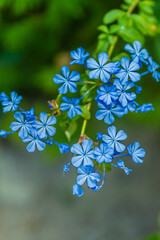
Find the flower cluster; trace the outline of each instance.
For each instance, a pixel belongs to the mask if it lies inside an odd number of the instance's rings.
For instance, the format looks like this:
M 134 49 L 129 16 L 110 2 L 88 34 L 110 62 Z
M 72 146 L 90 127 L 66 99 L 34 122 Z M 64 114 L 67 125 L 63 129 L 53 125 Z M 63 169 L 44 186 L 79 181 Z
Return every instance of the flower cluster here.
M 86 123 L 90 116 L 90 108 L 94 101 L 97 103 L 98 107 L 95 118 L 99 120 L 103 120 L 107 124 L 111 124 L 115 121 L 116 117 L 121 117 L 131 112 L 141 112 L 145 113 L 154 109 L 151 103 L 147 103 L 140 105 L 137 101 L 137 95 L 141 93 L 142 88 L 136 84 L 147 74 L 151 74 L 154 79 L 158 82 L 160 79 L 160 74 L 157 70 L 160 66 L 152 60 L 146 49 L 143 49 L 140 42 L 135 41 L 132 47 L 129 43 L 125 46 L 125 50 L 131 54 L 126 57 L 122 57 L 120 61 L 112 62 L 107 53 L 103 52 L 97 56 L 97 60 L 93 58 L 81 47 L 75 50 L 70 53 L 72 60 L 70 63 L 72 65 L 76 64 L 84 66 L 84 71 L 81 75 L 78 71 L 70 71 L 68 66 L 61 67 L 61 74 L 57 74 L 52 78 L 55 84 L 60 85 L 58 89 L 59 94 L 56 100 L 49 101 L 49 107 L 52 112 L 48 114 L 42 112 L 39 116 L 36 116 L 33 108 L 29 111 L 24 111 L 19 105 L 22 98 L 18 96 L 15 92 L 12 92 L 10 98 L 4 93 L 0 93 L 0 101 L 2 102 L 3 112 L 14 111 L 14 115 L 15 121 L 11 123 L 10 127 L 12 131 L 8 132 L 1 130 L 0 136 L 5 137 L 10 134 L 18 132 L 18 134 L 24 143 L 28 143 L 27 148 L 28 152 L 34 152 L 36 147 L 40 151 L 45 150 L 46 144 L 51 145 L 54 143 L 59 147 L 61 153 L 68 152 L 70 147 L 66 143 L 59 144 L 53 138 L 56 132 L 55 126 L 56 122 L 56 117 L 59 118 L 57 122 L 63 127 L 64 131 L 67 135 L 72 127 L 72 122 L 77 120 L 83 118 L 84 122 L 78 143 L 73 144 L 70 150 L 74 155 L 69 163 L 64 166 L 63 171 L 68 173 L 70 164 L 77 168 L 78 175 L 76 183 L 73 187 L 73 195 L 83 196 L 83 190 L 81 187 L 86 181 L 89 188 L 95 191 L 99 190 L 103 186 L 105 177 L 105 172 L 110 170 L 112 166 L 122 169 L 128 175 L 132 170 L 126 167 L 122 158 L 129 155 L 134 163 L 142 163 L 145 152 L 140 146 L 138 142 L 126 147 L 121 141 L 125 140 L 127 136 L 123 129 L 117 132 L 115 126 L 108 126 L 108 134 L 98 133 L 95 141 L 91 140 L 85 133 Z M 73 98 L 69 98 L 71 94 L 76 94 Z M 103 174 L 102 179 L 99 171 L 102 170 Z M 128 153 L 122 155 L 126 148 Z
M 124 165 L 124 161 L 121 158 L 128 156 L 130 156 L 133 162 L 137 163 L 141 163 L 143 162 L 142 158 L 145 156 L 145 152 L 143 148 L 140 148 L 140 143 L 136 142 L 132 145 L 126 146 L 120 142 L 127 139 L 127 134 L 123 130 L 117 131 L 115 126 L 109 126 L 107 130 L 108 134 L 98 133 L 96 141 L 94 142 L 90 139 L 86 139 L 82 140 L 78 143 L 74 144 L 71 148 L 71 151 L 74 155 L 69 163 L 64 166 L 63 171 L 68 173 L 70 164 L 77 168 L 77 172 L 78 174 L 76 183 L 73 187 L 73 194 L 75 195 L 82 196 L 84 191 L 81 187 L 87 180 L 88 187 L 94 191 L 98 191 L 103 186 L 105 178 L 105 172 L 113 166 L 117 167 L 124 170 L 124 172 L 128 175 L 132 170 L 128 168 Z M 103 169 L 103 177 L 101 182 L 101 176 L 97 171 Z M 127 149 L 127 153 L 124 154 L 125 149 Z
M 28 143 L 27 147 L 26 148 L 28 152 L 34 152 L 37 147 L 37 150 L 42 151 L 46 148 L 46 144 L 51 145 L 54 143 L 59 147 L 61 153 L 66 152 L 68 152 L 70 147 L 66 144 L 59 144 L 51 137 L 54 136 L 56 132 L 56 128 L 54 126 L 56 123 L 56 118 L 53 116 L 48 116 L 48 114 L 43 112 L 42 111 L 38 117 L 37 118 L 32 107 L 32 109 L 28 111 L 24 111 L 19 105 L 22 98 L 21 96 L 18 96 L 16 92 L 12 92 L 9 98 L 5 93 L 1 93 L 0 96 L 0 101 L 2 102 L 3 110 L 4 113 L 11 111 L 15 111 L 14 116 L 15 121 L 13 121 L 10 125 L 10 129 L 13 131 L 7 132 L 3 130 L 0 131 L 0 136 L 6 138 L 6 136 L 11 134 L 18 133 L 18 135 L 22 140 L 24 143 Z

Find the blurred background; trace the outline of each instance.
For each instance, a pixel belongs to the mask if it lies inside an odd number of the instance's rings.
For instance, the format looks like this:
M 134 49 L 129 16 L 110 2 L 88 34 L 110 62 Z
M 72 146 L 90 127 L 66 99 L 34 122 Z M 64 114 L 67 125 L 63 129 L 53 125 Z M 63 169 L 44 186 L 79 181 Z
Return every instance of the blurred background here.
M 19 139 L 11 136 L 8 140 L 0 140 L 0 239 L 11 240 L 63 240 L 81 239 L 90 240 L 136 240 L 140 239 L 153 240 L 160 239 L 158 225 L 158 217 L 160 210 L 160 176 L 159 172 L 160 166 L 159 155 L 160 133 L 160 86 L 151 78 L 146 78 L 141 83 L 144 90 L 139 98 L 140 103 L 152 103 L 156 111 L 143 114 L 130 114 L 115 122 L 116 126 L 125 130 L 128 135 L 128 143 L 132 143 L 136 140 L 140 142 L 147 152 L 143 166 L 130 166 L 134 171 L 130 176 L 126 176 L 119 170 L 115 169 L 110 173 L 108 173 L 105 185 L 98 193 L 86 192 L 84 197 L 80 199 L 72 196 L 72 186 L 75 180 L 75 174 L 63 175 L 61 169 L 71 156 L 60 157 L 52 146 L 42 153 L 28 153 Z M 29 109 L 34 106 L 38 113 L 42 111 L 48 111 L 47 101 L 56 97 L 57 89 L 52 80 L 55 73 L 59 72 L 61 66 L 70 62 L 69 52 L 81 46 L 92 54 L 96 47 L 98 32 L 97 27 L 102 24 L 102 19 L 105 13 L 111 9 L 120 7 L 121 0 L 110 1 L 106 0 L 31 0 L 0 0 L 0 92 L 9 93 L 14 90 L 23 96 L 23 105 Z M 160 63 L 160 35 L 153 38 L 147 36 L 146 47 L 155 61 Z M 88 126 L 88 135 L 95 137 L 96 133 L 92 131 L 96 123 L 97 131 L 106 131 L 106 127 L 102 122 L 94 120 Z M 9 124 L 12 120 L 11 115 L 4 116 L 0 108 L 0 129 L 8 129 Z M 160 1 L 156 0 L 155 9 L 156 16 L 160 22 Z M 74 136 L 73 142 L 77 141 L 77 136 Z M 59 135 L 59 139 L 63 138 Z

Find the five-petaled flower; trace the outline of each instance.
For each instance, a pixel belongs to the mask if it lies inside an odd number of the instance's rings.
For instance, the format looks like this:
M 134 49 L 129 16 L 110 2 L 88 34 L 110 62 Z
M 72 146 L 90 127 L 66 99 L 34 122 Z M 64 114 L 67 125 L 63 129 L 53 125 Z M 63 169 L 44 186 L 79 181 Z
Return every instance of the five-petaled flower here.
M 140 62 L 139 61 L 146 63 L 144 64 L 148 64 L 149 63 L 145 60 L 148 59 L 149 55 L 146 49 L 142 49 L 142 44 L 138 41 L 134 41 L 133 44 L 133 48 L 130 44 L 126 44 L 124 48 L 124 49 L 130 52 L 131 54 L 132 59 L 136 61 L 136 62 Z
M 62 75 L 58 74 L 55 75 L 53 79 L 53 80 L 55 83 L 56 84 L 62 84 L 62 86 L 58 89 L 60 94 L 65 94 L 69 91 L 68 90 L 72 93 L 75 93 L 77 91 L 77 87 L 76 82 L 78 82 L 80 78 L 80 74 L 78 72 L 74 71 L 73 70 L 70 74 L 70 71 L 68 67 L 69 66 L 63 66 L 61 69 Z
M 105 85 L 101 85 L 100 87 L 100 91 L 98 88 L 97 93 L 97 99 L 103 102 L 108 105 L 109 105 L 114 102 L 114 101 L 118 99 L 118 95 L 116 87 L 114 85 L 110 86 Z
M 119 79 L 115 79 L 114 81 L 114 85 L 115 85 L 117 89 L 117 93 L 119 96 L 119 101 L 123 107 L 126 107 L 128 103 L 132 101 L 136 98 L 136 94 L 133 92 L 127 92 L 130 88 L 134 87 L 134 83 L 130 81 L 124 83 L 124 85 L 121 83 Z
M 87 52 L 85 54 L 85 50 L 81 47 L 79 47 L 76 52 L 76 50 L 71 51 L 70 55 L 74 60 L 70 62 L 71 66 L 73 64 L 82 64 L 82 65 L 84 64 L 86 59 L 90 54 Z
M 12 131 L 16 131 L 15 132 L 19 130 L 18 136 L 21 138 L 25 138 L 29 135 L 28 134 L 32 127 L 30 123 L 28 123 L 24 116 L 21 112 L 16 112 L 14 115 L 15 120 L 18 120 L 13 122 L 12 122 L 10 126 L 10 129 L 11 127 Z
M 13 91 L 10 95 L 10 99 L 6 94 L 2 93 L 0 98 L 2 102 L 3 110 L 4 113 L 11 111 L 12 111 L 12 112 L 17 110 L 18 108 L 18 106 L 22 98 L 20 95 L 19 97 L 15 91 Z
M 81 115 L 82 113 L 81 108 L 82 107 L 78 106 L 79 103 L 79 99 L 78 98 L 74 98 L 70 99 L 68 97 L 64 96 L 63 95 L 62 101 L 63 99 L 64 103 L 61 103 L 60 108 L 61 111 L 68 111 L 67 116 L 68 114 L 68 117 L 72 119 L 77 113 L 77 115 Z
M 82 145 L 78 143 L 74 144 L 71 148 L 71 152 L 77 155 L 73 157 L 72 157 L 71 161 L 73 165 L 73 166 L 78 167 L 83 163 L 85 165 L 89 165 L 94 166 L 92 159 L 95 159 L 94 155 L 93 150 L 91 150 L 93 147 L 93 143 L 90 139 L 86 139 L 82 141 Z
M 107 63 L 107 62 L 109 58 L 107 53 L 103 52 L 98 55 L 98 63 L 95 59 L 91 58 L 87 59 L 86 63 L 88 68 L 93 70 L 90 70 L 89 73 L 89 78 L 92 79 L 98 79 L 100 76 L 101 82 L 102 80 L 105 84 L 106 83 L 108 82 L 110 78 L 110 74 L 111 72 L 113 73 L 115 68 L 116 70 L 117 68 L 118 63 Z
M 124 68 L 120 68 L 118 72 L 114 75 L 118 78 L 119 78 L 122 83 L 123 84 L 129 80 L 129 77 L 131 81 L 135 82 L 139 81 L 141 77 L 140 73 L 136 72 L 136 71 L 140 69 L 140 65 L 135 61 L 131 61 L 130 63 L 130 59 L 126 57 L 123 57 L 121 60 L 121 66 Z
M 50 116 L 48 119 L 48 114 L 43 112 L 41 112 L 39 116 L 39 120 L 35 120 L 33 124 L 35 128 L 39 129 L 38 132 L 39 137 L 42 138 L 47 138 L 48 135 L 51 136 L 55 135 L 56 131 L 56 128 L 52 126 L 56 123 L 56 118 L 54 116 Z
M 137 142 L 136 142 L 132 145 L 130 144 L 127 148 L 128 152 L 130 155 L 132 159 L 135 163 L 143 163 L 143 160 L 140 158 L 143 158 L 145 155 L 145 150 L 143 148 L 139 148 L 140 146 L 141 145 Z
M 98 101 L 98 107 L 101 109 L 97 111 L 95 117 L 99 120 L 105 119 L 104 120 L 104 122 L 108 124 L 112 124 L 114 121 L 115 120 L 114 115 L 116 115 L 118 117 L 122 117 L 124 114 L 124 109 L 119 105 L 117 105 L 113 103 L 109 105 L 107 105 L 104 103 L 100 101 Z
M 77 172 L 79 175 L 77 177 L 77 184 L 82 185 L 87 181 L 87 184 L 89 188 L 93 188 L 98 184 L 96 183 L 100 182 L 101 178 L 100 174 L 95 172 L 95 169 L 90 165 L 85 165 L 87 166 L 81 165 L 83 166 L 78 167 Z
M 108 135 L 104 134 L 103 135 L 102 139 L 106 144 L 107 142 L 108 146 L 114 149 L 115 149 L 115 151 L 119 153 L 124 151 L 125 149 L 125 145 L 119 142 L 120 141 L 127 139 L 127 134 L 122 130 L 121 130 L 116 133 L 116 128 L 115 126 L 111 126 L 107 128 Z
M 110 147 L 107 147 L 109 146 L 105 143 L 100 143 L 100 146 L 99 147 L 95 147 L 94 150 L 94 154 L 96 161 L 100 164 L 104 162 L 105 163 L 111 163 L 112 161 L 112 157 L 114 153 L 114 149 Z
M 34 152 L 36 148 L 36 146 L 39 151 L 43 151 L 45 149 L 46 145 L 46 143 L 42 140 L 44 139 L 40 139 L 38 135 L 36 130 L 34 129 L 32 129 L 27 137 L 22 139 L 23 142 L 25 143 L 29 143 L 26 148 L 28 152 Z

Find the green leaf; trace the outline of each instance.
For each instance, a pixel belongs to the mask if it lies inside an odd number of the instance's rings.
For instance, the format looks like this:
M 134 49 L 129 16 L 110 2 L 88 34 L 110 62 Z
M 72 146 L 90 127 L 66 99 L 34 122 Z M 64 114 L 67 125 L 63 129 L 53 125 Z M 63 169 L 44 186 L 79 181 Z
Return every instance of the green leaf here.
M 82 114 L 80 115 L 84 118 L 88 120 L 91 118 L 91 114 L 89 110 L 88 110 L 86 105 L 82 105 L 84 106 L 81 106 Z
M 144 2 L 139 2 L 139 7 L 141 11 L 145 13 L 150 15 L 154 14 L 154 12 L 153 8 L 155 4 L 155 2 L 153 1 L 142 1 Z
M 103 21 L 105 24 L 109 24 L 115 21 L 120 18 L 127 13 L 125 13 L 125 12 L 119 9 L 114 9 L 106 13 L 103 19 Z
M 125 11 L 129 9 L 129 6 L 126 4 L 121 4 L 121 9 L 125 10 Z
M 141 42 L 143 46 L 144 41 L 144 37 L 139 31 L 134 28 L 122 28 L 117 34 L 125 41 L 132 44 L 135 40 L 137 40 Z
M 134 0 L 124 0 L 125 3 L 129 5 L 131 5 L 132 4 Z
M 97 46 L 96 53 L 105 52 L 107 52 L 109 48 L 109 41 L 107 40 L 99 40 Z
M 110 26 L 110 33 L 112 34 L 116 33 L 120 30 L 120 26 L 116 24 L 114 24 Z
M 71 139 L 71 138 L 76 131 L 77 129 L 77 122 L 74 120 L 72 120 L 69 124 L 68 128 L 65 132 L 65 134 L 69 142 Z
M 130 58 L 130 55 L 124 52 L 121 53 L 117 55 L 113 58 L 112 59 L 113 62 L 120 61 L 122 57 L 126 57 Z
M 95 98 L 97 93 L 96 92 L 96 88 L 94 89 L 87 94 L 82 98 L 82 102 L 85 104 L 94 99 Z M 80 90 L 80 94 L 83 96 L 91 87 L 91 85 L 89 84 L 85 84 L 85 86 L 84 84 Z
M 128 16 L 124 16 L 119 19 L 118 20 L 118 24 L 120 27 L 124 27 L 128 25 Z
M 104 33 L 100 33 L 102 34 L 99 34 L 98 39 L 107 39 L 108 35 L 109 34 Z
M 82 96 L 89 90 L 90 86 L 89 84 L 85 84 L 81 87 L 80 92 L 80 93 Z
M 148 26 L 146 21 L 143 17 L 143 16 L 136 14 L 132 14 L 131 16 L 135 24 L 139 31 L 140 31 L 144 34 L 147 34 L 148 32 Z
M 113 35 L 109 35 L 108 40 L 111 45 L 114 44 L 114 36 Z
M 109 33 L 108 27 L 105 25 L 102 25 L 98 26 L 97 30 L 98 28 L 98 30 L 103 32 L 107 34 Z

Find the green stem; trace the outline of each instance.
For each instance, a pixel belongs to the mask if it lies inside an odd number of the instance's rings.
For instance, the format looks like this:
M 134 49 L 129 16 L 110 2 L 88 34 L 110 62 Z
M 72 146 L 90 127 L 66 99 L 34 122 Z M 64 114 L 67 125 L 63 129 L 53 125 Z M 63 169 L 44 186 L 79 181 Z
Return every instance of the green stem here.
M 110 47 L 108 51 L 108 54 L 110 58 L 113 52 L 115 47 L 118 40 L 118 36 L 115 36 L 114 38 L 114 42 Z
M 85 132 L 87 124 L 87 119 L 84 119 L 81 131 L 81 136 L 85 134 Z M 91 106 L 91 101 L 88 105 L 88 108 L 87 108 L 90 112 Z
M 83 82 L 77 82 L 77 84 L 82 84 L 80 83 L 85 84 L 83 83 L 88 84 L 92 84 L 92 85 L 97 83 L 93 81 L 85 81 Z
M 133 12 L 140 0 L 135 0 L 131 5 L 127 12 L 127 16 L 128 16 Z
M 118 41 L 118 36 L 115 36 L 114 42 L 110 47 L 108 51 L 108 54 L 111 59 L 111 56 Z M 140 0 L 135 0 L 131 5 L 127 12 L 127 16 L 128 16 L 133 12 Z M 87 120 L 86 118 L 83 122 L 81 133 L 81 135 L 84 135 L 85 133 L 86 128 L 87 124 Z M 90 101 L 88 110 L 90 110 L 91 106 L 91 102 Z

